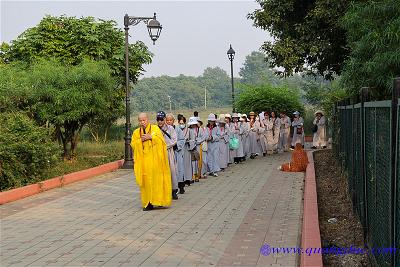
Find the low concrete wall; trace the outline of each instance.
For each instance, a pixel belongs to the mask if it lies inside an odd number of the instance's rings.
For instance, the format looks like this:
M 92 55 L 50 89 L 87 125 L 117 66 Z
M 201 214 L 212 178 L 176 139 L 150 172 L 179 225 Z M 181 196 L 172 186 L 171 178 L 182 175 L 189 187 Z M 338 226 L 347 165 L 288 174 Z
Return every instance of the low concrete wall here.
M 88 169 L 72 173 L 62 176 L 57 177 L 22 187 L 6 191 L 0 192 L 0 205 L 17 200 L 40 193 L 48 190 L 66 185 L 75 182 L 90 178 L 96 176 L 119 169 L 123 164 L 124 160 L 119 160 L 114 162 L 113 162 L 102 165 Z

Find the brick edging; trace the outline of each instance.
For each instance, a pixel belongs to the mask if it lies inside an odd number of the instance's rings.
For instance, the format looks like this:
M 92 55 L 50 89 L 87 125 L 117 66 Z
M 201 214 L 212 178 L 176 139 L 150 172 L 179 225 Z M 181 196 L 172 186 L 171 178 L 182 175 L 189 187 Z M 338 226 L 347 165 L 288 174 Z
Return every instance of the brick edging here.
M 68 184 L 86 179 L 109 172 L 119 169 L 123 164 L 124 160 L 119 160 L 105 164 L 88 169 L 60 176 L 29 185 L 18 188 L 13 189 L 6 191 L 0 192 L 0 205 L 11 202 L 30 196 L 49 190 L 54 188 L 61 187 Z
M 321 241 L 319 223 L 318 215 L 317 194 L 315 174 L 313 155 L 312 151 L 307 152 L 309 163 L 306 170 L 305 179 L 304 193 L 303 216 L 302 235 L 301 246 L 304 250 L 307 248 L 321 248 Z M 321 267 L 323 266 L 321 253 L 312 253 L 310 256 L 306 254 L 302 253 L 301 255 L 300 266 L 303 267 L 309 266 L 316 267 Z

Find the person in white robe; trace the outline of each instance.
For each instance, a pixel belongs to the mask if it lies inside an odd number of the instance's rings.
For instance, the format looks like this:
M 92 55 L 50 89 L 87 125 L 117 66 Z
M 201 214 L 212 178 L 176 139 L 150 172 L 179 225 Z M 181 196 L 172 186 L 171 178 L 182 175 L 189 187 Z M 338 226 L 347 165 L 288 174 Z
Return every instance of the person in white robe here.
M 256 117 L 256 121 L 258 121 L 260 125 L 260 126 L 258 129 L 258 141 L 261 153 L 262 153 L 264 157 L 266 156 L 267 148 L 267 142 L 265 136 L 265 126 L 263 123 L 264 117 L 265 119 L 264 114 L 266 112 L 262 112 L 262 119 L 258 116 Z
M 304 121 L 302 117 L 300 117 L 300 113 L 297 111 L 296 111 L 293 113 L 294 117 L 292 123 L 293 130 L 293 134 L 291 146 L 291 150 L 294 150 L 294 147 L 296 143 L 300 143 L 303 147 L 304 149 L 304 131 L 303 124 L 304 126 Z
M 184 183 L 188 186 L 190 186 L 192 180 L 193 174 L 191 158 L 191 152 L 189 152 L 195 148 L 193 145 L 195 144 L 193 142 L 189 142 L 189 128 L 187 124 L 186 126 L 186 119 L 187 118 L 183 117 L 182 118 L 179 122 L 181 128 L 184 136 L 185 142 L 185 144 L 182 155 L 183 159 L 182 171 L 183 173 Z
M 189 132 L 188 142 L 189 146 L 189 150 L 191 154 L 192 177 L 190 183 L 197 182 L 198 182 L 200 171 L 199 173 L 198 164 L 198 160 L 193 158 L 192 157 L 195 152 L 199 152 L 199 146 L 202 142 L 198 125 L 198 121 L 196 117 L 190 117 L 188 122 Z
M 234 162 L 231 151 L 229 147 L 229 142 L 233 135 L 232 126 L 232 119 L 231 114 L 228 113 L 224 115 L 224 119 L 226 123 L 226 127 L 225 128 L 227 132 L 228 136 L 228 142 L 227 146 L 228 154 L 228 165 L 233 164 L 231 163 L 235 163 Z
M 270 116 L 271 115 L 267 112 L 264 113 L 264 118 L 263 122 L 265 130 L 264 132 L 264 136 L 266 141 L 266 145 L 267 153 L 268 155 L 273 154 L 274 143 L 273 134 L 273 129 L 274 123 L 271 119 Z
M 312 148 L 315 149 L 319 147 L 326 148 L 326 119 L 321 110 L 317 110 L 315 113 L 315 118 L 313 122 L 313 124 L 317 131 L 313 133 L 313 144 Z
M 280 119 L 281 121 L 280 126 L 279 141 L 278 148 L 279 152 L 287 152 L 289 148 L 289 141 L 290 133 L 291 121 L 289 117 L 284 113 L 286 112 L 281 112 L 280 115 Z
M 166 123 L 166 113 L 163 111 L 158 111 L 156 117 L 156 119 L 158 126 L 163 134 L 167 147 L 167 152 L 171 175 L 172 193 L 172 199 L 176 200 L 178 197 L 177 195 L 178 191 L 177 168 L 176 162 L 175 155 L 173 148 L 177 143 L 177 136 L 174 128 Z
M 274 153 L 277 153 L 278 151 L 279 136 L 280 130 L 281 121 L 279 117 L 276 117 L 275 111 L 274 113 L 272 110 L 271 115 L 271 119 L 273 122 L 273 149 L 272 149 Z

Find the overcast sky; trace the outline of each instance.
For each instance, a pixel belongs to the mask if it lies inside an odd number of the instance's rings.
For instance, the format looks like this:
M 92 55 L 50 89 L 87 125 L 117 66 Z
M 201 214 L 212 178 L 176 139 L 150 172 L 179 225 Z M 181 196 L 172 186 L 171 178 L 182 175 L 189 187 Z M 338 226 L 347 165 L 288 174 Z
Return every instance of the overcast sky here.
M 180 74 L 197 76 L 202 74 L 204 68 L 218 66 L 230 73 L 230 64 L 226 54 L 230 43 L 236 52 L 234 63 L 234 75 L 236 76 L 246 57 L 250 52 L 258 50 L 263 42 L 271 38 L 267 32 L 252 26 L 252 21 L 246 18 L 247 14 L 260 7 L 255 1 L 244 0 L 240 1 L 62 1 L 58 0 L 48 1 L 7 1 L 1 0 L 1 41 L 9 42 L 14 39 L 26 29 L 35 26 L 46 14 L 57 16 L 64 14 L 68 16 L 91 16 L 98 18 L 115 20 L 123 29 L 123 17 L 126 13 L 131 16 L 152 16 L 156 11 L 157 17 L 163 27 L 159 40 L 153 45 L 148 35 L 146 27 L 143 23 L 130 28 L 130 43 L 141 39 L 154 54 L 153 63 L 145 66 L 146 72 L 145 77 L 165 75 L 175 76 Z

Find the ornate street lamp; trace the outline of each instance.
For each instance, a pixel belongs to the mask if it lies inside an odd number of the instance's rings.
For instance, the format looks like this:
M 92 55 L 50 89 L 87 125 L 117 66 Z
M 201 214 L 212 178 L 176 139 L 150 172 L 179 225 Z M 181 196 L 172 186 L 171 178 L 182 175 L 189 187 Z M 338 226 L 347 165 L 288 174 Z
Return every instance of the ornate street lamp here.
M 228 57 L 231 63 L 231 78 L 232 94 L 232 107 L 233 113 L 235 112 L 234 101 L 234 88 L 233 71 L 233 60 L 235 55 L 235 51 L 233 49 L 231 45 L 228 51 L 227 52 Z
M 135 26 L 141 22 L 144 22 L 147 26 L 150 38 L 152 39 L 153 43 L 159 38 L 162 28 L 160 24 L 156 19 L 156 12 L 153 17 L 135 17 L 126 15 L 124 16 L 125 42 L 125 72 L 126 104 L 126 114 L 125 143 L 125 153 L 124 164 L 121 168 L 130 169 L 133 167 L 133 162 L 132 153 L 130 145 L 131 141 L 131 134 L 132 134 L 130 129 L 131 125 L 130 120 L 130 100 L 129 77 L 129 40 L 128 42 L 129 33 L 128 33 L 130 25 Z

